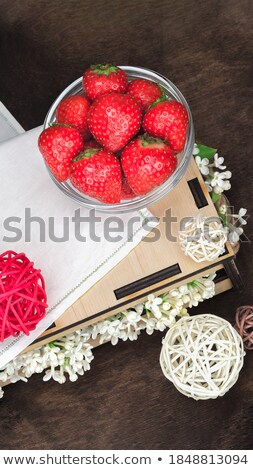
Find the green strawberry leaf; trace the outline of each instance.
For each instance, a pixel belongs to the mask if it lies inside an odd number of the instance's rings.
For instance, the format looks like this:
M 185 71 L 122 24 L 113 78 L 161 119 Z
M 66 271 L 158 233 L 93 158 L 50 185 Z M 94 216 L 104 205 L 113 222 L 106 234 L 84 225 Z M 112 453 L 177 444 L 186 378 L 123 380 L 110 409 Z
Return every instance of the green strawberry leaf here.
M 160 91 L 161 89 L 162 94 L 160 98 L 162 98 L 166 100 L 167 98 L 165 90 L 162 86 L 163 85 L 161 85 L 158 83 L 155 84 L 159 87 Z
M 212 199 L 213 203 L 215 203 L 219 200 L 220 196 L 221 195 L 214 192 L 212 194 Z
M 162 96 L 158 98 L 152 103 L 150 105 L 148 108 L 148 110 L 160 103 L 166 101 L 168 101 L 168 99 L 166 95 L 164 93 Z
M 98 75 L 105 75 L 107 76 L 111 74 L 109 73 L 117 73 L 118 69 L 116 65 L 115 67 L 113 64 L 98 64 L 94 65 L 91 65 L 90 67 L 92 71 Z
M 202 157 L 200 158 L 205 158 L 209 159 L 213 158 L 215 154 L 217 151 L 217 149 L 206 146 L 199 144 L 197 144 L 197 146 L 199 150 L 198 156 Z

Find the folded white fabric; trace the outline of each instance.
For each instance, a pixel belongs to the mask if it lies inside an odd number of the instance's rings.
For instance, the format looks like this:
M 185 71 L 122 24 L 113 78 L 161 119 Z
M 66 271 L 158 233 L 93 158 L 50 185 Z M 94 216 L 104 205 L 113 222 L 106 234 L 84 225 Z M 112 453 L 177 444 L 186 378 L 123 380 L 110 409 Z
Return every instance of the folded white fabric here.
M 96 222 L 95 229 L 100 241 L 93 240 L 90 231 L 91 224 L 87 222 L 81 224 L 81 237 L 86 237 L 86 241 L 78 241 L 75 231 L 75 226 L 72 220 L 78 209 L 81 217 L 90 217 L 90 213 L 86 208 L 81 208 L 69 198 L 62 193 L 51 180 L 44 165 L 43 159 L 37 148 L 37 140 L 42 128 L 39 127 L 0 144 L 1 179 L 0 188 L 0 254 L 10 249 L 19 252 L 24 252 L 30 260 L 34 261 L 35 267 L 41 269 L 46 283 L 49 307 L 46 315 L 28 337 L 23 334 L 16 338 L 10 337 L 0 344 L 0 367 L 2 367 L 17 355 L 45 330 L 70 306 L 93 285 L 106 274 L 132 250 L 148 232 L 147 226 L 143 226 L 144 219 L 151 215 L 146 209 L 137 212 L 120 215 L 121 224 L 125 229 L 120 233 L 120 241 L 107 241 L 104 234 L 105 220 L 109 215 L 95 213 L 101 220 Z M 64 225 L 67 233 L 67 241 L 57 241 L 52 238 L 63 236 Z M 133 234 L 128 230 L 130 218 L 135 217 Z M 119 234 L 113 233 L 113 237 Z

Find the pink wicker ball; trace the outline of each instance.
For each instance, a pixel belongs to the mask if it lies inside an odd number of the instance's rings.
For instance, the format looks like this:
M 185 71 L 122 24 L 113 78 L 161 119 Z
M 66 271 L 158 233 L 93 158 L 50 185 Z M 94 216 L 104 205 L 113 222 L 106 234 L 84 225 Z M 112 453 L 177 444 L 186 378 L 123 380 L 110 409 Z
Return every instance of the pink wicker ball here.
M 34 268 L 33 262 L 28 259 L 24 253 L 17 254 L 13 251 L 8 251 L 0 255 L 0 343 L 10 336 L 16 337 L 22 332 L 28 335 L 31 330 L 34 330 L 39 321 L 45 316 L 47 305 L 47 299 L 44 279 L 39 269 Z
M 251 350 L 253 349 L 253 306 L 242 306 L 237 309 L 236 314 L 236 327 L 243 340 L 245 348 Z

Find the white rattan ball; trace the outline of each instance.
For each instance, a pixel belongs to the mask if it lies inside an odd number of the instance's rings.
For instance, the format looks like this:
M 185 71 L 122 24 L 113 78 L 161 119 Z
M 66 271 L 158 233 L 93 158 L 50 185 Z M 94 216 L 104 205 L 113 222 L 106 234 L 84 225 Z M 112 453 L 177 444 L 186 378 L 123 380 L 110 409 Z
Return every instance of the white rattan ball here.
M 179 231 L 179 244 L 185 255 L 190 256 L 195 262 L 211 261 L 216 259 L 225 252 L 225 244 L 227 240 L 227 235 L 221 221 L 216 217 L 203 217 L 197 214 L 197 216 L 188 220 L 185 225 L 184 230 Z
M 160 357 L 160 362 L 162 370 L 166 378 L 172 382 L 181 393 L 196 400 L 203 400 L 222 396 L 234 385 L 238 378 L 239 373 L 243 365 L 244 355 L 243 343 L 241 337 L 229 322 L 217 316 L 210 314 L 205 314 L 192 317 L 184 317 L 177 322 L 167 333 L 164 339 Z

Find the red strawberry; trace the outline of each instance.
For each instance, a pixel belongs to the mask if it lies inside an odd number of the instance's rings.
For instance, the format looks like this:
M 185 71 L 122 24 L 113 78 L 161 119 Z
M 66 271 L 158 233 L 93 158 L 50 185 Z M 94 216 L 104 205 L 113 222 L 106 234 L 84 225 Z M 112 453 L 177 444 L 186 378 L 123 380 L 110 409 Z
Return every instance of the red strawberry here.
M 43 156 L 48 166 L 57 180 L 60 181 L 64 181 L 69 178 L 70 166 L 72 159 L 78 155 L 82 150 L 84 146 L 81 134 L 75 129 L 69 126 L 56 124 L 46 129 L 40 134 L 38 142 L 39 149 Z
M 164 182 L 174 171 L 177 165 L 177 160 L 173 151 L 167 144 L 167 143 L 159 139 L 155 139 L 147 135 L 143 135 L 129 143 L 122 153 L 121 159 L 122 167 L 129 185 L 136 194 L 141 195 L 146 194 Z
M 88 122 L 89 128 L 96 140 L 108 151 L 115 152 L 123 148 L 134 135 L 139 131 L 141 124 L 141 119 L 142 115 L 140 107 L 136 100 L 129 95 L 126 95 L 118 93 L 111 93 L 111 94 L 100 96 L 91 106 L 88 115 Z
M 78 155 L 71 164 L 70 179 L 73 185 L 80 191 L 91 197 L 95 198 L 105 203 L 116 203 L 120 202 L 122 182 L 122 174 L 120 164 L 116 156 L 109 152 L 99 149 L 88 149 Z
M 90 139 L 90 133 L 88 129 L 87 120 L 87 114 L 90 107 L 90 104 L 86 97 L 79 95 L 73 95 L 61 101 L 56 110 L 56 119 L 58 123 L 63 124 L 67 124 L 72 126 L 76 128 L 82 135 L 84 140 Z
M 92 100 L 96 99 L 100 96 L 113 92 L 125 93 L 127 88 L 128 83 L 126 74 L 123 70 L 118 67 L 111 64 L 96 64 L 98 65 L 93 65 L 84 72 L 83 79 L 83 87 L 87 97 Z
M 132 190 L 129 185 L 125 177 L 123 175 L 122 185 L 121 200 L 125 200 L 132 199 L 136 197 L 136 195 Z
M 157 103 L 154 103 L 144 116 L 143 123 L 143 127 L 146 132 L 152 136 L 161 138 L 169 142 L 171 148 L 176 152 L 180 152 L 183 150 L 186 138 L 188 122 L 188 116 L 185 108 L 180 102 L 169 100 L 171 101 L 162 101 Z
M 159 98 L 166 96 L 162 88 L 159 84 L 143 79 L 136 79 L 131 82 L 128 87 L 127 92 L 129 94 L 136 99 L 139 103 L 143 111 L 145 112 L 151 104 L 155 102 Z

